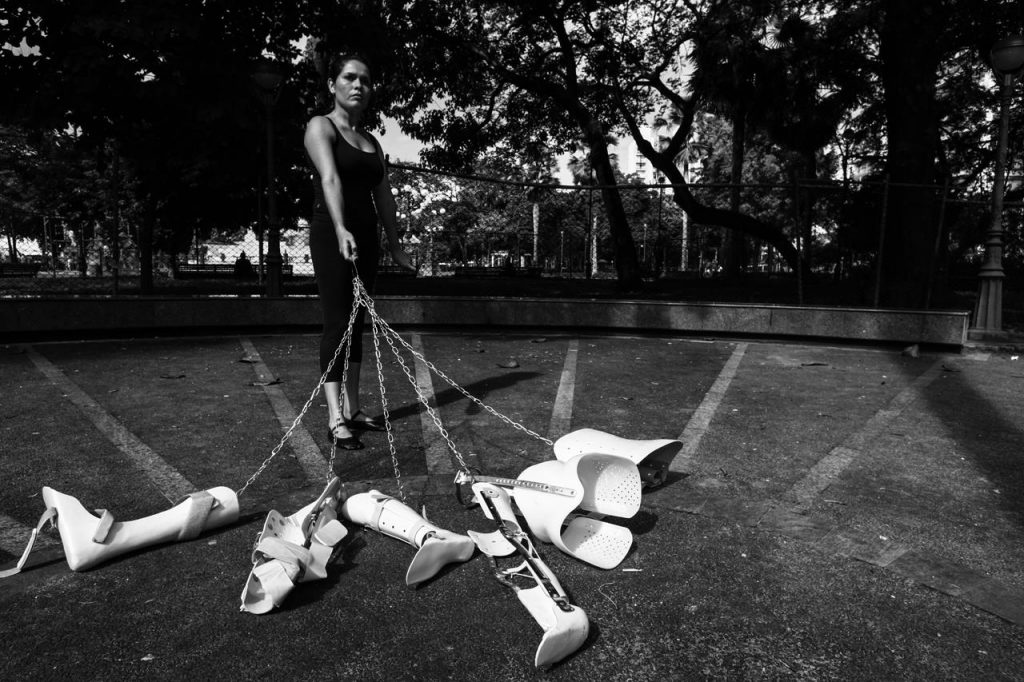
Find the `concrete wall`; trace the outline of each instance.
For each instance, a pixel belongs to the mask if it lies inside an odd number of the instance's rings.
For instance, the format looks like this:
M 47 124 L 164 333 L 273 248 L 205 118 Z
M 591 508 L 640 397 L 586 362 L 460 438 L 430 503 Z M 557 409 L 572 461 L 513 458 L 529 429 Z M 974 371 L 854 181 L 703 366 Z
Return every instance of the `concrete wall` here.
M 965 344 L 969 313 L 954 311 L 911 311 L 765 305 L 692 303 L 628 300 L 382 296 L 376 298 L 376 310 L 389 324 L 422 327 L 439 325 L 646 330 L 723 335 L 733 334 L 959 346 Z M 186 329 L 216 332 L 257 328 L 316 328 L 320 323 L 319 301 L 314 297 L 292 297 L 285 299 L 226 297 L 221 298 L 55 299 L 0 299 L 0 339 L 9 340 L 39 336 L 89 334 L 155 333 Z

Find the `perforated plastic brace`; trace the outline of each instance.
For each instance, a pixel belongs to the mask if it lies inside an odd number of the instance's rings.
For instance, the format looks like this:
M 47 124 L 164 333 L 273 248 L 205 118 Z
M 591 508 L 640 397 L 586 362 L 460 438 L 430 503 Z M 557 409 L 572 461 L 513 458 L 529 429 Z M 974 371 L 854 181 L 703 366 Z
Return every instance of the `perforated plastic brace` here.
M 433 532 L 434 528 L 418 515 L 408 513 L 407 508 L 394 498 L 384 497 L 379 499 L 372 523 L 372 527 L 379 532 L 413 544 L 419 548 L 427 537 Z M 389 509 L 390 503 L 400 504 L 402 509 L 396 510 Z

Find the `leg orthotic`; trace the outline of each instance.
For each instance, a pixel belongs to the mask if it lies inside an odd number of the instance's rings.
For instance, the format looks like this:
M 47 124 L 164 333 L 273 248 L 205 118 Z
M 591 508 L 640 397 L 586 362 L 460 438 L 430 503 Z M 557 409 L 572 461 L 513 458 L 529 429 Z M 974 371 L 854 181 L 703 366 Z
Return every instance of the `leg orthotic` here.
M 564 461 L 552 460 L 532 465 L 520 474 L 519 479 L 541 483 L 540 487 L 513 487 L 513 496 L 530 529 L 539 540 L 555 544 L 561 550 L 582 561 L 604 569 L 614 568 L 625 558 L 632 545 L 632 535 L 628 528 L 588 516 L 584 513 L 631 519 L 639 509 L 641 501 L 641 482 L 637 466 L 629 459 L 603 454 L 581 454 Z M 554 489 L 569 489 L 572 495 L 552 494 L 544 486 Z M 578 507 L 583 513 L 573 513 Z
M 274 509 L 270 511 L 255 545 L 252 557 L 253 567 L 242 593 L 241 610 L 257 614 L 266 613 L 281 605 L 297 583 L 326 578 L 326 565 L 335 547 L 345 536 L 347 532 L 343 524 L 337 520 L 337 509 L 341 493 L 340 479 L 334 477 L 317 499 L 286 518 Z
M 522 529 L 515 516 L 508 493 L 501 487 L 488 483 L 474 483 L 473 490 L 486 516 L 494 521 L 499 530 L 491 533 L 469 532 L 479 548 L 494 560 L 496 568 L 495 575 L 504 584 L 512 588 L 520 601 L 540 626 L 544 633 L 535 654 L 535 666 L 540 667 L 550 665 L 572 654 L 583 644 L 589 634 L 589 619 L 581 608 L 572 604 L 557 578 L 541 558 L 527 534 Z M 522 563 L 505 570 L 497 569 L 497 557 L 517 554 Z M 530 587 L 520 587 L 516 581 L 525 582 Z
M 673 439 L 661 439 L 641 440 L 627 439 L 594 429 L 587 428 L 574 431 L 560 438 L 554 443 L 553 448 L 556 459 L 565 462 L 579 455 L 586 454 L 604 454 L 628 459 L 637 465 L 643 485 L 654 487 L 664 483 L 671 463 L 682 447 L 683 442 Z
M 407 570 L 406 585 L 416 585 L 433 577 L 447 564 L 466 561 L 472 557 L 475 546 L 470 537 L 443 529 L 433 524 L 402 502 L 376 490 L 349 496 L 340 509 L 343 518 L 386 535 L 403 541 L 419 550 Z
M 168 510 L 138 520 L 117 522 L 109 511 L 99 509 L 97 516 L 85 508 L 78 499 L 43 486 L 42 496 L 47 508 L 16 568 L 2 573 L 0 577 L 6 577 L 20 571 L 30 552 L 39 529 L 48 521 L 56 523 L 69 567 L 76 571 L 86 570 L 130 551 L 161 543 L 193 539 L 204 531 L 237 521 L 239 508 L 236 494 L 227 487 L 217 487 L 191 494 L 182 502 Z

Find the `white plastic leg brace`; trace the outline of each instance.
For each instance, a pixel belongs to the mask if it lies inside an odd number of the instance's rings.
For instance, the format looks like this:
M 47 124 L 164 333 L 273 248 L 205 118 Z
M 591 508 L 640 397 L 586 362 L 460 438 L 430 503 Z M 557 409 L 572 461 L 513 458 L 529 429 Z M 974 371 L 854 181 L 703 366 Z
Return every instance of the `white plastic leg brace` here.
M 553 543 L 564 552 L 580 560 L 603 569 L 614 568 L 626 557 L 632 545 L 632 534 L 628 528 L 584 515 L 571 515 L 578 508 L 584 512 L 629 519 L 639 510 L 641 502 L 641 481 L 636 465 L 628 459 L 602 454 L 581 454 L 564 461 L 550 460 L 528 467 L 519 476 L 521 480 L 542 482 L 545 486 L 572 490 L 572 496 L 553 494 L 540 487 L 514 487 L 512 493 L 531 530 L 539 541 Z
M 644 486 L 654 487 L 662 484 L 666 479 L 671 462 L 682 448 L 683 443 L 675 439 L 661 439 L 641 440 L 627 439 L 594 429 L 587 428 L 574 431 L 560 438 L 554 443 L 553 448 L 556 459 L 566 462 L 579 455 L 586 454 L 606 454 L 627 459 L 637 465 L 640 476 Z
M 342 505 L 341 514 L 348 520 L 407 543 L 419 550 L 411 562 L 406 575 L 406 584 L 412 586 L 434 577 L 446 564 L 466 561 L 472 557 L 474 550 L 474 543 L 469 537 L 443 529 L 433 524 L 400 501 L 375 490 L 350 496 Z
M 535 654 L 535 666 L 540 667 L 550 665 L 572 654 L 583 644 L 589 634 L 589 621 L 585 612 L 579 607 L 571 604 L 564 590 L 550 568 L 543 562 L 526 533 L 522 531 L 514 514 L 509 496 L 504 489 L 489 483 L 475 483 L 473 490 L 486 516 L 498 525 L 498 530 L 490 533 L 468 532 L 483 553 L 493 558 L 516 553 L 524 559 L 522 563 L 510 569 L 495 571 L 499 580 L 513 589 L 517 597 L 545 632 Z M 521 588 L 512 581 L 517 578 L 533 582 L 533 587 Z
M 270 511 L 255 545 L 252 557 L 254 566 L 243 590 L 240 610 L 258 614 L 266 613 L 281 605 L 296 583 L 326 578 L 326 565 L 335 547 L 348 533 L 337 517 L 337 508 L 341 492 L 340 480 L 334 477 L 317 500 L 286 518 L 274 509 Z
M 16 568 L 0 573 L 0 577 L 6 577 L 20 571 L 28 557 L 40 528 L 47 522 L 55 519 L 69 566 L 73 571 L 82 571 L 130 551 L 161 543 L 193 539 L 203 531 L 237 521 L 239 508 L 235 492 L 225 487 L 217 487 L 191 494 L 187 499 L 166 511 L 133 521 L 117 522 L 109 511 L 99 510 L 99 517 L 87 510 L 77 498 L 59 492 L 49 487 L 43 487 L 42 496 L 47 508 Z

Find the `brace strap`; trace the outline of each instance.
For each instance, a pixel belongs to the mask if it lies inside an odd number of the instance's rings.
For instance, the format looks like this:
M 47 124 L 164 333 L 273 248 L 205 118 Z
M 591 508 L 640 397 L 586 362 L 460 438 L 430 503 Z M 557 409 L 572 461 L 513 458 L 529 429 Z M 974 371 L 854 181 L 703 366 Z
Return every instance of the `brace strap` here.
M 342 523 L 336 519 L 331 519 L 323 523 L 318 523 L 316 528 L 312 534 L 312 541 L 329 547 L 333 547 L 345 537 L 347 531 Z
M 0 579 L 7 578 L 20 572 L 27 560 L 33 547 L 39 532 L 47 522 L 53 522 L 57 514 L 56 508 L 50 507 L 42 514 L 35 528 L 32 530 L 28 544 L 23 554 L 17 564 L 15 568 L 2 571 L 0 571 Z
M 268 559 L 277 560 L 296 565 L 302 569 L 311 562 L 312 558 L 309 550 L 294 543 L 274 537 L 269 537 L 260 541 L 255 550 Z
M 465 472 L 459 472 L 455 480 L 456 484 L 463 484 L 469 482 L 489 483 L 505 487 L 524 488 L 567 497 L 575 497 L 577 493 L 576 489 L 562 486 L 557 486 L 541 482 L 499 477 L 473 475 Z
M 280 561 L 269 561 L 256 566 L 252 569 L 252 574 L 258 581 L 265 595 L 269 595 L 274 606 L 280 606 L 288 594 L 293 588 L 298 577 L 299 567 L 295 565 Z
M 189 514 L 177 538 L 178 542 L 196 538 L 203 530 L 210 513 L 217 503 L 217 499 L 208 491 L 204 490 L 190 494 Z
M 96 512 L 100 515 L 100 519 L 93 536 L 92 541 L 97 543 L 101 543 L 105 542 L 114 521 L 112 513 L 105 509 L 97 509 Z

